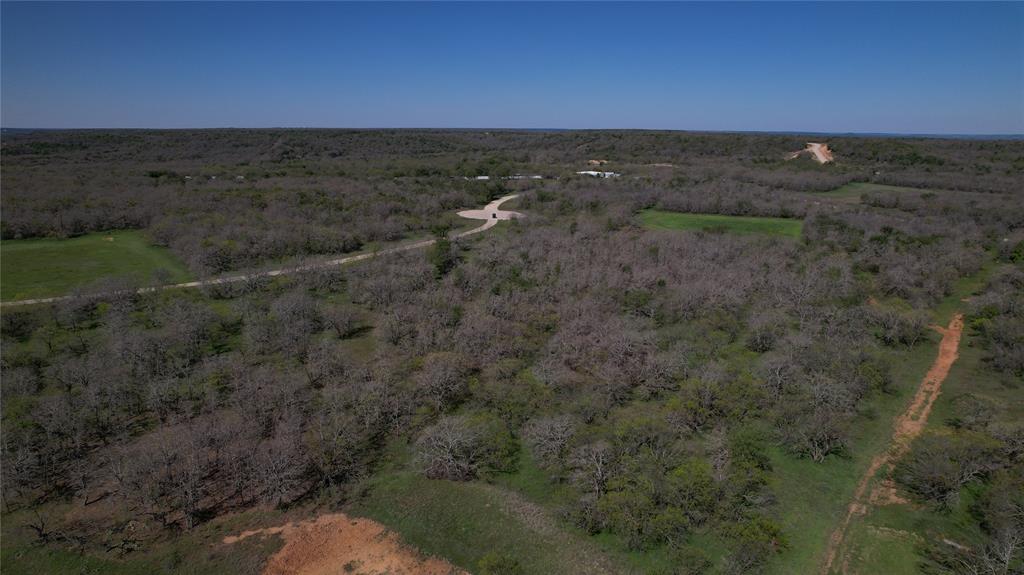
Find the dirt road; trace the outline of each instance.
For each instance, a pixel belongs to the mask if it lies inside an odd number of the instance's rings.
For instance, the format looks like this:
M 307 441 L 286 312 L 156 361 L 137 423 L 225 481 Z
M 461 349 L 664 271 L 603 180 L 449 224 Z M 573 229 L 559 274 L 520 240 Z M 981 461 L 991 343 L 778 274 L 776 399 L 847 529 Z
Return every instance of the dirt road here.
M 875 456 L 858 484 L 843 520 L 830 537 L 820 574 L 825 575 L 832 572 L 838 558 L 844 553 L 843 544 L 850 525 L 858 517 L 867 514 L 871 502 L 889 499 L 893 496 L 885 492 L 892 489 L 891 485 L 882 480 L 876 484 L 875 480 L 884 467 L 888 473 L 902 456 L 907 453 L 912 442 L 924 429 L 934 403 L 941 391 L 941 387 L 958 355 L 958 350 L 963 327 L 963 315 L 957 313 L 946 328 L 933 326 L 942 336 L 937 356 L 921 383 L 907 409 L 895 420 L 893 434 L 890 446 L 885 452 Z M 841 571 L 845 573 L 845 563 L 840 561 Z
M 794 159 L 805 153 L 810 153 L 821 164 L 828 163 L 834 161 L 834 155 L 826 143 L 822 143 L 808 142 L 805 149 L 789 154 L 786 159 L 790 160 Z
M 822 164 L 834 161 L 833 154 L 826 144 L 809 142 L 807 145 L 807 150 L 813 154 L 818 162 Z
M 338 266 L 389 254 L 424 248 L 434 244 L 436 240 L 430 239 L 373 252 L 337 258 L 326 261 L 259 272 L 153 287 L 140 288 L 137 293 L 151 293 L 159 290 L 196 288 L 206 286 L 242 282 L 260 278 L 291 274 Z M 478 227 L 452 235 L 453 239 L 474 235 L 490 229 L 500 221 L 524 217 L 519 212 L 500 210 L 500 205 L 519 196 L 511 194 L 493 201 L 481 209 L 461 211 L 457 215 L 469 219 L 485 220 Z M 4 308 L 36 304 L 51 303 L 70 299 L 75 296 L 58 296 L 57 297 L 30 299 L 0 303 L 0 307 Z

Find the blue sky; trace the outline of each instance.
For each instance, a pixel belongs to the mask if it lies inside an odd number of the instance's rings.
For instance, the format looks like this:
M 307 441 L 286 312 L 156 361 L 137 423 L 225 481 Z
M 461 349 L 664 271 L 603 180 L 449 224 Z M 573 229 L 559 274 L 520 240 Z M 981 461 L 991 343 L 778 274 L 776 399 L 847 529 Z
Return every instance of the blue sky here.
M 1024 4 L 958 3 L 690 3 L 686 4 L 542 3 L 1 3 L 0 123 L 6 127 L 461 127 L 606 128 L 924 133 L 1024 133 Z

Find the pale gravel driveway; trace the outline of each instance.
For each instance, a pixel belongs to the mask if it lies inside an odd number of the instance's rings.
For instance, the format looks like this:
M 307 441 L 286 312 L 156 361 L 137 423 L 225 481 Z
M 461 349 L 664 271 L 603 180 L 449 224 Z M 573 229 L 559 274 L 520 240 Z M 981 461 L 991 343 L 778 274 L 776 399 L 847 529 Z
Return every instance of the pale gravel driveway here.
M 161 286 L 140 288 L 135 293 L 150 293 L 158 290 L 192 288 L 241 282 L 266 277 L 272 277 L 332 267 L 364 260 L 384 255 L 424 248 L 434 244 L 436 240 L 430 239 L 391 248 L 302 265 L 224 277 Z M 500 221 L 524 217 L 519 212 L 500 210 L 500 205 L 519 196 L 512 193 L 491 202 L 482 209 L 459 211 L 458 216 L 485 221 L 478 227 L 452 235 L 453 239 L 474 235 L 490 229 Z M 0 303 L 0 307 L 10 307 L 57 302 L 70 299 L 76 296 L 58 296 L 54 297 L 20 300 Z

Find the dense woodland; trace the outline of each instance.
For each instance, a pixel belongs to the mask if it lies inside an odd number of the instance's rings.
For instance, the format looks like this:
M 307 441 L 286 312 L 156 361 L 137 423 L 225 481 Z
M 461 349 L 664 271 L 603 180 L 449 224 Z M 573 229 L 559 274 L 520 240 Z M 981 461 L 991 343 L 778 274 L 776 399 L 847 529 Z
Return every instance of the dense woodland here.
M 400 444 L 409 457 L 398 463 L 434 479 L 483 482 L 530 464 L 573 495 L 555 511 L 561 520 L 592 534 L 607 533 L 629 550 L 669 549 L 677 572 L 753 573 L 787 551 L 788 534 L 778 525 L 769 449 L 825 464 L 846 454 L 872 398 L 894 393 L 893 362 L 926 340 L 931 311 L 964 279 L 989 271 L 983 291 L 964 304 L 969 331 L 984 345 L 986 369 L 1018 389 L 1024 374 L 1024 141 L 831 138 L 836 165 L 782 160 L 807 140 L 798 136 L 637 132 L 311 131 L 36 132 L 3 136 L 3 239 L 8 240 L 127 228 L 145 230 L 154 243 L 167 246 L 199 276 L 354 250 L 465 226 L 453 214 L 513 190 L 523 195 L 509 207 L 529 215 L 480 236 L 344 267 L 196 290 L 132 295 L 112 280 L 53 305 L 3 309 L 3 503 L 5 511 L 39 510 L 33 529 L 41 542 L 103 552 L 144 553 L 149 542 L 184 532 L 214 517 L 255 506 L 294 506 L 327 499 L 342 506 Z M 969 488 L 986 540 L 965 550 L 936 545 L 920 551 L 930 573 L 1020 573 L 1024 564 L 1024 422 L 1001 406 L 965 396 L 950 433 L 924 435 L 892 474 L 897 483 L 939 514 Z M 802 238 L 643 230 L 634 214 L 651 207 L 675 211 L 803 218 Z M 851 182 L 871 182 L 931 190 L 867 194 L 853 203 L 821 194 Z M 624 177 L 602 181 L 573 175 L 594 158 L 607 159 Z M 63 500 L 89 505 L 87 520 L 46 516 L 48 506 Z M 695 533 L 709 534 L 728 548 L 723 557 L 710 557 L 691 543 Z M 499 180 L 511 174 L 542 174 L 539 181 Z

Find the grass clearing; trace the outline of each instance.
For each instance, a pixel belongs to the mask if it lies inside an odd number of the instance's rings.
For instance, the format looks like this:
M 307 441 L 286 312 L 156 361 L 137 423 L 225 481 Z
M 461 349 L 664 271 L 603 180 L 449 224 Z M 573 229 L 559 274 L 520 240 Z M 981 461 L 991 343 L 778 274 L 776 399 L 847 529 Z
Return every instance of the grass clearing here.
M 62 295 L 76 288 L 106 277 L 125 276 L 141 281 L 149 281 L 156 270 L 163 269 L 167 271 L 172 282 L 188 281 L 191 277 L 185 266 L 166 249 L 150 244 L 140 231 L 123 230 L 104 233 L 95 233 L 69 239 L 48 239 L 5 240 L 0 245 L 0 299 L 7 301 Z
M 518 560 L 527 573 L 566 573 L 570 566 L 563 563 L 562 549 L 550 541 L 546 541 L 503 511 L 497 496 L 480 484 L 427 479 L 411 471 L 396 471 L 381 474 L 372 480 L 369 495 L 355 506 L 354 515 L 365 516 L 380 522 L 401 535 L 403 540 L 426 554 L 442 557 L 467 570 L 475 570 L 480 559 L 490 550 Z
M 801 236 L 803 223 L 801 220 L 784 218 L 733 216 L 713 214 L 699 214 L 650 209 L 639 212 L 639 219 L 642 226 L 651 230 L 698 230 L 716 232 L 743 234 L 765 234 L 796 238 Z
M 593 559 L 595 542 L 559 522 L 556 516 L 549 521 L 537 518 L 530 512 L 530 502 L 523 502 L 510 488 L 478 482 L 462 482 L 428 479 L 406 467 L 409 455 L 407 445 L 394 443 L 390 447 L 389 464 L 367 481 L 362 492 L 366 494 L 345 511 L 351 515 L 372 518 L 396 532 L 407 542 L 426 554 L 439 556 L 462 568 L 475 572 L 481 558 L 490 551 L 518 560 L 524 573 L 559 574 L 600 572 L 587 567 Z M 521 479 L 527 483 L 538 484 L 536 476 Z M 509 509 L 526 506 L 520 514 Z M 618 568 L 613 572 L 631 572 L 626 568 Z
M 572 489 L 565 483 L 554 483 L 549 480 L 547 473 L 537 466 L 524 449 L 520 456 L 519 465 L 514 473 L 500 474 L 492 479 L 495 484 L 516 495 L 544 508 L 548 515 L 555 519 L 569 536 L 592 543 L 620 564 L 623 571 L 633 573 L 655 573 L 670 572 L 673 563 L 671 553 L 664 546 L 642 551 L 630 551 L 622 537 L 606 532 L 599 533 L 592 536 L 562 520 L 558 519 L 560 512 L 573 504 L 574 496 Z M 692 534 L 691 545 L 700 547 L 715 558 L 718 549 L 708 549 L 712 544 L 719 543 L 702 531 Z
M 861 182 L 853 182 L 827 192 L 816 193 L 811 195 L 839 199 L 848 200 L 854 203 L 860 202 L 862 195 L 875 193 L 879 194 L 894 193 L 921 194 L 931 193 L 932 195 L 941 191 L 928 189 Z

